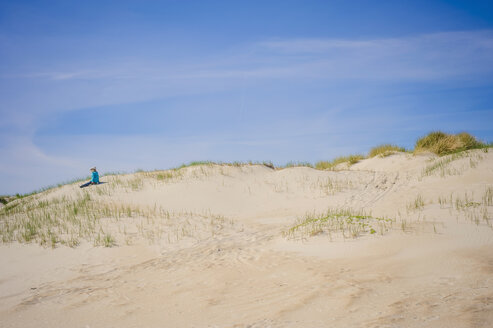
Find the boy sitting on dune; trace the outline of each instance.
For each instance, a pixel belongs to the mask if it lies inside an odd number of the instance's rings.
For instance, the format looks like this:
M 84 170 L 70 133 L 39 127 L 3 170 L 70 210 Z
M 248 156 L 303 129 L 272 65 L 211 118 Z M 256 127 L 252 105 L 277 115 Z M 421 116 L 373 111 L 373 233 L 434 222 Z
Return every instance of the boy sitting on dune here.
M 93 167 L 90 169 L 92 173 L 92 177 L 90 181 L 80 186 L 80 188 L 83 188 L 93 184 L 99 184 L 99 175 L 96 169 L 96 167 Z

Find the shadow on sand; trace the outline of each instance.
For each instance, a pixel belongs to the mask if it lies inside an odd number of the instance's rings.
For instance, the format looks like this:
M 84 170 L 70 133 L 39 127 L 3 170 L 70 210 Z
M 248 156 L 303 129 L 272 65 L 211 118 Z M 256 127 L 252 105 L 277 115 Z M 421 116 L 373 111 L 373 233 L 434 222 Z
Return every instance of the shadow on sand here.
M 107 183 L 108 182 L 100 182 L 97 184 L 92 184 L 91 182 L 87 182 L 89 183 L 86 183 L 80 186 L 80 188 L 84 188 L 90 186 L 95 186 Z

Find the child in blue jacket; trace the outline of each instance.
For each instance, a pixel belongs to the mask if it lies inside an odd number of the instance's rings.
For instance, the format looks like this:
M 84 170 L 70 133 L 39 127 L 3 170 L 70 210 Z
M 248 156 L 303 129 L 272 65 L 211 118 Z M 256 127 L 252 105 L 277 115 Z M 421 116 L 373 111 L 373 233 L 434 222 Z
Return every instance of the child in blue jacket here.
M 96 167 L 93 167 L 90 169 L 92 173 L 92 177 L 90 181 L 85 184 L 81 185 L 80 188 L 83 188 L 93 184 L 99 184 L 99 175 L 96 169 Z

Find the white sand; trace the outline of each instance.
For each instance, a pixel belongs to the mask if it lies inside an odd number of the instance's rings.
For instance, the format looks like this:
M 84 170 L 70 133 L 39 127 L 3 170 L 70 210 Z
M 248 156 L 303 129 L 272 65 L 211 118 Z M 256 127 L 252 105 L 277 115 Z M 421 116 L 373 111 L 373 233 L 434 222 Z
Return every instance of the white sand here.
M 111 183 L 86 189 L 93 198 L 106 202 L 144 208 L 158 207 L 169 212 L 172 218 L 158 218 L 144 228 L 137 229 L 137 218 L 115 220 L 107 219 L 106 226 L 117 239 L 118 246 L 110 248 L 94 247 L 90 241 L 72 249 L 61 245 L 54 249 L 15 243 L 0 246 L 0 327 L 493 327 L 493 230 L 487 220 L 493 220 L 493 206 L 479 205 L 486 189 L 493 186 L 493 152 L 475 151 L 436 170 L 429 176 L 422 174 L 426 167 L 443 160 L 431 155 L 412 156 L 403 154 L 365 160 L 343 171 L 319 171 L 308 168 L 291 168 L 276 171 L 263 166 L 207 166 L 185 168 L 181 177 L 163 181 L 147 177 L 137 191 L 120 187 L 98 195 L 97 188 L 111 188 Z M 356 239 L 323 233 L 300 240 L 287 239 L 281 234 L 307 213 L 321 213 L 329 208 L 352 208 L 395 219 L 391 230 L 382 235 L 366 233 Z M 465 199 L 466 192 L 471 205 L 458 210 L 451 204 L 438 205 L 438 198 Z M 45 195 L 46 199 L 79 193 L 79 187 L 66 186 Z M 146 238 L 141 229 L 162 229 L 159 237 Z M 418 195 L 425 201 L 424 209 L 412 209 L 412 205 Z M 131 180 L 137 176 L 103 177 L 102 181 Z M 115 228 L 123 223 L 128 231 Z

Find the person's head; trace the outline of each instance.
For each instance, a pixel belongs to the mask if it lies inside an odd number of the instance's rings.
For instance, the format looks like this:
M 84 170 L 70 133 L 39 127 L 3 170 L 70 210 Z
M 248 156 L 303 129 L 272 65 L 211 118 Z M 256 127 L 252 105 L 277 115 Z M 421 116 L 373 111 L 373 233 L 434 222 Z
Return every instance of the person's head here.
M 90 168 L 91 173 L 92 172 L 95 172 L 96 171 L 96 167 L 94 167 Z

